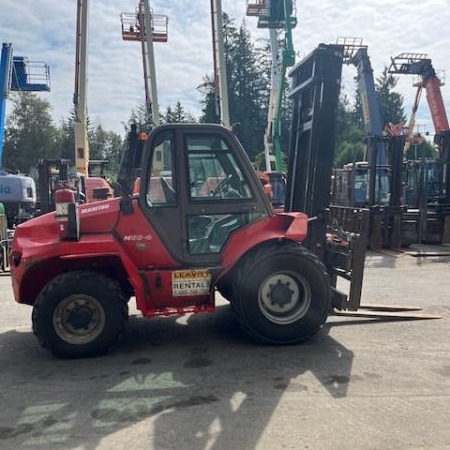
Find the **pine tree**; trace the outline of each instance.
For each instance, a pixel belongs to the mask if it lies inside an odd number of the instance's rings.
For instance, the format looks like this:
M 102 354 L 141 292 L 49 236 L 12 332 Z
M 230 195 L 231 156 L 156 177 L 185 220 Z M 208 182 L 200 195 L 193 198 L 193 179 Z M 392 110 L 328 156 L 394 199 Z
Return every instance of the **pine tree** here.
M 151 132 L 152 126 L 148 119 L 147 109 L 145 103 L 142 103 L 131 111 L 130 118 L 127 123 L 123 123 L 125 131 L 128 132 L 130 129 L 131 124 L 136 124 L 138 130 L 142 131 Z
M 161 115 L 161 119 L 163 123 L 192 123 L 196 121 L 193 115 L 188 112 L 186 112 L 183 106 L 179 100 L 178 100 L 174 108 L 169 105 L 166 110 L 166 113 Z
M 122 152 L 123 142 L 121 137 L 117 134 L 111 131 L 104 130 L 100 125 L 90 132 L 89 140 L 90 144 L 90 160 L 102 160 L 108 162 L 108 172 L 111 174 L 117 174 Z
M 363 160 L 365 148 L 364 140 L 365 134 L 361 119 L 358 103 L 352 106 L 347 96 L 343 94 L 340 99 L 338 106 L 337 117 L 337 129 L 336 146 L 334 162 L 335 167 L 340 168 L 344 165 L 351 162 Z
M 376 90 L 380 108 L 381 122 L 383 127 L 390 122 L 396 124 L 401 122 L 406 123 L 406 118 L 403 106 L 403 97 L 400 93 L 392 91 L 397 86 L 398 79 L 388 72 L 388 68 L 385 67 L 381 76 L 376 79 Z
M 61 158 L 66 159 L 73 161 L 74 159 L 75 144 L 74 129 L 74 115 L 72 111 L 72 115 L 67 119 L 61 119 L 60 124 L 57 130 L 56 143 L 59 150 L 59 154 Z

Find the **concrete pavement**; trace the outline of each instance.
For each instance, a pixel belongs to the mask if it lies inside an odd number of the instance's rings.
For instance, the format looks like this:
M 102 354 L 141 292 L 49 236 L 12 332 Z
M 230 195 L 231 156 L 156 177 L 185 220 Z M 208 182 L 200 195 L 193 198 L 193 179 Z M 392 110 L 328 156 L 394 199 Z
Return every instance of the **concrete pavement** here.
M 424 321 L 382 321 L 375 319 L 332 317 L 316 336 L 304 344 L 286 347 L 256 346 L 240 331 L 226 303 L 221 300 L 216 314 L 149 320 L 132 316 L 125 337 L 107 356 L 82 360 L 58 360 L 39 346 L 31 331 L 31 308 L 13 303 L 9 275 L 0 275 L 0 295 L 2 311 L 0 315 L 0 449 L 6 449 L 209 449 L 308 449 L 313 450 L 450 449 L 450 256 L 416 257 L 401 253 L 395 256 L 371 253 L 367 256 L 363 297 L 366 302 L 375 303 L 421 305 L 425 311 L 443 314 L 444 319 Z

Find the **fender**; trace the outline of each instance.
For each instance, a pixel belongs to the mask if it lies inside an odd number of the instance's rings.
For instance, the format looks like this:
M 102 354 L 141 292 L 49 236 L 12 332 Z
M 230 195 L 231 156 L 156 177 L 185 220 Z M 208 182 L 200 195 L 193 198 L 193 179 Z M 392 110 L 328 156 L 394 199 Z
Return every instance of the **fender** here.
M 139 306 L 145 305 L 146 294 L 143 282 L 136 267 L 128 256 L 123 250 L 120 244 L 112 235 L 107 234 L 85 235 L 74 245 L 69 241 L 57 241 L 49 242 L 49 245 L 43 245 L 41 240 L 38 245 L 32 245 L 32 239 L 27 239 L 22 242 L 20 238 L 16 240 L 10 256 L 12 282 L 15 300 L 19 303 L 33 304 L 40 292 L 51 279 L 69 270 L 78 270 L 82 269 L 102 271 L 106 266 L 111 271 L 123 270 L 126 277 L 134 289 Z M 111 261 L 118 263 L 110 265 Z
M 108 258 L 115 257 L 120 260 L 128 276 L 128 280 L 134 289 L 138 307 L 141 310 L 141 305 L 145 307 L 145 299 L 148 299 L 149 293 L 145 290 L 143 281 L 135 265 L 120 245 L 115 239 L 109 239 L 110 248 L 103 251 L 92 252 L 88 253 L 73 253 L 60 256 L 60 259 L 69 261 L 72 260 L 87 260 L 91 258 Z M 98 243 L 97 236 L 94 242 Z M 107 235 L 107 238 L 112 237 Z
M 232 235 L 223 252 L 222 266 L 228 268 L 220 273 L 216 281 L 218 282 L 234 269 L 244 255 L 252 249 L 264 242 L 278 240 L 278 241 L 289 240 L 300 242 L 304 241 L 307 236 L 308 218 L 306 214 L 298 212 L 292 213 L 277 212 L 276 214 L 237 232 Z

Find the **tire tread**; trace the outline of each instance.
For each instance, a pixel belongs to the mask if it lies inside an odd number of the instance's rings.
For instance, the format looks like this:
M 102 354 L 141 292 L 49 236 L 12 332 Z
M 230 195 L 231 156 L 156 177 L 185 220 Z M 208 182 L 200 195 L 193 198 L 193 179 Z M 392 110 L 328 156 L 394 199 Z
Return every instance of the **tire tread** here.
M 118 283 L 105 275 L 96 272 L 84 271 L 72 271 L 63 274 L 54 279 L 45 286 L 34 303 L 32 313 L 32 326 L 33 332 L 42 347 L 50 349 L 56 356 L 66 358 L 85 356 L 95 356 L 104 353 L 114 345 L 114 341 L 109 344 L 106 348 L 97 348 L 93 345 L 91 349 L 86 350 L 81 354 L 74 345 L 72 351 L 67 351 L 67 345 L 57 345 L 43 329 L 40 324 L 43 319 L 41 316 L 44 305 L 48 298 L 53 296 L 60 288 L 66 284 L 74 282 L 78 285 L 82 285 L 86 280 L 93 279 L 99 284 L 103 284 L 104 288 L 111 292 L 118 303 L 117 305 L 120 317 L 120 322 L 117 328 L 117 341 L 123 333 L 128 317 L 128 307 L 127 300 L 122 291 Z
M 290 241 L 286 241 L 282 243 L 274 243 L 258 248 L 246 255 L 235 271 L 235 277 L 233 281 L 233 292 L 238 295 L 233 295 L 233 310 L 243 330 L 250 335 L 253 340 L 259 343 L 266 344 L 279 345 L 295 343 L 305 340 L 317 333 L 326 321 L 331 307 L 331 294 L 330 279 L 327 271 L 324 265 L 317 256 L 311 252 L 305 247 L 297 243 Z M 255 266 L 255 262 L 259 262 L 271 257 L 280 250 L 295 257 L 308 259 L 317 269 L 322 275 L 329 287 L 328 303 L 322 314 L 321 319 L 313 329 L 308 334 L 290 342 L 279 342 L 262 335 L 255 330 L 246 318 L 241 305 L 241 295 L 237 294 L 242 286 L 249 282 L 249 275 Z

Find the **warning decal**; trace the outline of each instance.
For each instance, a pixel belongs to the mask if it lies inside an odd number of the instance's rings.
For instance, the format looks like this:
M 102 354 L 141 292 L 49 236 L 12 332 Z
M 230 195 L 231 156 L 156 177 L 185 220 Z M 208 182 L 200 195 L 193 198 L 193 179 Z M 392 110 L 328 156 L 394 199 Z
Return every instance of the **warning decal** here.
M 176 271 L 172 272 L 172 290 L 173 296 L 185 296 L 208 295 L 210 291 L 211 277 L 211 273 L 206 270 L 184 270 L 182 271 Z

